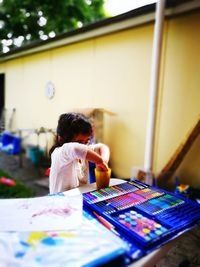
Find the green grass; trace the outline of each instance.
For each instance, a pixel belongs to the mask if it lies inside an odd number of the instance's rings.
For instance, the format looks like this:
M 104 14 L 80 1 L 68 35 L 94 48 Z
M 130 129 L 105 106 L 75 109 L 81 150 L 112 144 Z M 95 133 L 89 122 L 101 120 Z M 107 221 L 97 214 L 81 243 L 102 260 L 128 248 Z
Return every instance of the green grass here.
M 16 183 L 16 185 L 14 186 L 9 186 L 5 184 L 0 183 L 0 198 L 26 198 L 35 196 L 35 194 L 32 189 L 28 187 L 21 182 L 12 177 L 8 174 L 2 170 L 0 168 L 0 178 L 3 177 L 9 178 L 15 181 Z

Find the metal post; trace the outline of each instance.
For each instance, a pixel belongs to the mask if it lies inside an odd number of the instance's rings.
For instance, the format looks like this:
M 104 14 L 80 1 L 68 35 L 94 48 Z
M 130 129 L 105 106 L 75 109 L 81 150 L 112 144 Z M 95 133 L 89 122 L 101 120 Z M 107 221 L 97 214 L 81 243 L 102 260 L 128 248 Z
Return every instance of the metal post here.
M 144 170 L 147 174 L 146 182 L 150 184 L 152 175 L 153 164 L 154 148 L 155 139 L 156 119 L 157 105 L 158 95 L 159 75 L 160 69 L 161 53 L 163 34 L 164 15 L 165 5 L 165 0 L 159 0 L 156 5 L 156 14 L 155 21 L 154 38 L 153 42 L 152 61 L 151 73 L 150 90 L 150 94 L 148 118 L 147 125 L 146 146 L 145 151 Z

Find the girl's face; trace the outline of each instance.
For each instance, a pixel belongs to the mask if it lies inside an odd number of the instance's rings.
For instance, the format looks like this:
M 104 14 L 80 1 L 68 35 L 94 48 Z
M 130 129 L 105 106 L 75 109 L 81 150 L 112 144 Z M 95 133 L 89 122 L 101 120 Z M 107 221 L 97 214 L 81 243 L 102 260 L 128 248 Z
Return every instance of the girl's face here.
M 90 138 L 91 137 L 90 134 L 77 134 L 72 140 L 72 142 L 77 142 L 83 144 L 89 144 Z

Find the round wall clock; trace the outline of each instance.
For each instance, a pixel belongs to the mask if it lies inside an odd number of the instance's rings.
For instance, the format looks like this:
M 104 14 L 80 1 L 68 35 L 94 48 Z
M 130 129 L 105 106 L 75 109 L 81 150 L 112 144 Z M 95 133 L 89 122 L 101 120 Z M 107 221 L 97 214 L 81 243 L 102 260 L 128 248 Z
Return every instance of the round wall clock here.
M 45 94 L 47 98 L 52 99 L 54 97 L 55 93 L 55 87 L 53 83 L 52 82 L 48 82 L 46 85 L 45 90 Z

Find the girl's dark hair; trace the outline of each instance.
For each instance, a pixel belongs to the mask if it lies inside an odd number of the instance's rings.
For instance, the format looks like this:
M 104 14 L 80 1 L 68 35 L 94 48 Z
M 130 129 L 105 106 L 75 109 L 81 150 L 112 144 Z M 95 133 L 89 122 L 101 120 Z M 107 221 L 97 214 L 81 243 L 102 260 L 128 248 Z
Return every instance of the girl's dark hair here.
M 89 119 L 84 116 L 83 114 L 79 113 L 71 112 L 73 113 L 65 113 L 60 115 L 58 122 L 57 130 L 57 134 L 55 139 L 55 143 L 50 150 L 49 153 L 51 155 L 55 148 L 61 146 L 65 143 L 71 142 L 76 135 L 81 134 L 85 134 L 92 135 L 92 127 Z

